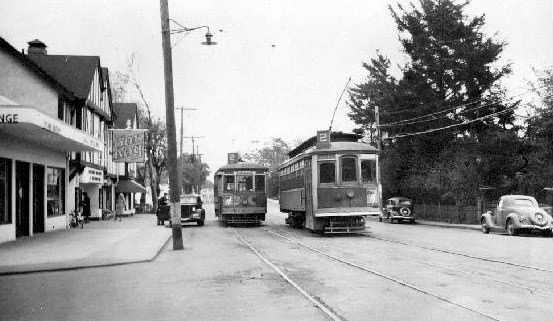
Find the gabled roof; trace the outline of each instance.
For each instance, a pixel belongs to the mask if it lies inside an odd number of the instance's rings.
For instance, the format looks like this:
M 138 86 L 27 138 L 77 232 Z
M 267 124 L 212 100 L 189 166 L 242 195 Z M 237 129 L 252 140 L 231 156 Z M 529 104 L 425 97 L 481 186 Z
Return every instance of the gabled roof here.
M 80 99 L 87 99 L 90 91 L 94 75 L 100 64 L 100 58 L 96 56 L 54 55 L 44 54 L 32 54 L 26 56 L 34 62 Z
M 73 100 L 76 98 L 72 91 L 57 79 L 39 65 L 30 59 L 19 51 L 13 47 L 6 41 L 0 36 L 0 48 L 3 49 L 17 59 L 21 63 L 37 74 L 39 76 L 58 90 L 62 94 L 68 99 Z
M 138 112 L 136 103 L 113 103 L 113 113 L 112 117 L 115 127 L 119 129 L 125 129 L 127 120 L 129 119 L 134 122 L 135 116 L 138 122 Z M 139 124 L 137 124 L 137 128 L 139 128 Z

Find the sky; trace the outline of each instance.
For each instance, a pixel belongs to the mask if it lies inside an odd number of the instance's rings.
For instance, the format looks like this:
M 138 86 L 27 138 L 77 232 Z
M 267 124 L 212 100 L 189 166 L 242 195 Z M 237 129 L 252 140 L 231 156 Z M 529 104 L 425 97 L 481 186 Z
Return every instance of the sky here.
M 187 27 L 209 25 L 217 46 L 202 46 L 200 42 L 205 41 L 203 29 L 191 32 L 184 37 L 173 35 L 173 62 L 175 106 L 196 109 L 185 113 L 184 136 L 204 136 L 195 140 L 203 161 L 208 163 L 212 171 L 226 163 L 226 153 L 237 151 L 245 155 L 275 137 L 279 137 L 291 143 L 304 140 L 329 127 L 334 107 L 339 103 L 332 129 L 350 133 L 355 126 L 347 116 L 348 108 L 343 99 L 338 103 L 338 99 L 350 76 L 352 85 L 362 82 L 367 74 L 360 64 L 376 55 L 377 50 L 388 56 L 394 65 L 404 63 L 405 59 L 399 43 L 397 30 L 387 6 L 410 1 L 360 0 L 189 0 L 185 1 L 169 0 L 170 18 Z M 156 117 L 165 119 L 165 103 L 159 1 L 131 0 L 108 1 L 54 0 L 30 1 L 0 0 L 0 35 L 17 49 L 27 49 L 27 42 L 37 38 L 45 43 L 49 54 L 99 55 L 103 66 L 113 71 L 127 72 L 128 57 L 135 56 L 136 76 Z M 473 0 L 466 9 L 469 16 L 486 14 L 485 33 L 508 43 L 499 62 L 512 64 L 513 74 L 504 81 L 509 96 L 519 94 L 527 88 L 527 82 L 535 77 L 532 68 L 541 69 L 553 65 L 553 0 Z M 191 139 L 186 139 L 182 149 L 192 152 Z M 176 110 L 177 136 L 180 136 L 180 112 Z

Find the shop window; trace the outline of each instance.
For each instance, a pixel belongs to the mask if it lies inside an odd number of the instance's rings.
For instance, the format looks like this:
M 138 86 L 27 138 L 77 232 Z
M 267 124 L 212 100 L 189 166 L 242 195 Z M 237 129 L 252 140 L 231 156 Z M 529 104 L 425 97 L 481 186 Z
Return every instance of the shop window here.
M 237 191 L 241 192 L 244 191 L 253 191 L 253 176 L 249 175 L 238 175 L 236 176 L 237 184 Z
M 361 163 L 361 173 L 362 181 L 365 182 L 375 182 L 376 180 L 376 161 L 374 160 L 362 160 Z
M 60 216 L 65 214 L 65 174 L 63 169 L 47 167 L 47 216 L 50 217 Z
M 224 175 L 223 178 L 223 190 L 226 191 L 233 191 L 234 189 L 234 178 L 236 178 L 232 175 Z
M 0 158 L 0 224 L 7 224 L 11 223 L 11 185 L 11 160 Z
M 335 178 L 335 163 L 333 162 L 321 162 L 323 163 L 319 163 L 319 183 L 334 183 L 336 179 Z
M 357 174 L 356 159 L 352 157 L 344 157 L 340 159 L 341 165 L 341 174 L 342 182 L 353 182 L 357 181 Z
M 265 190 L 265 175 L 255 175 L 255 190 L 259 192 L 264 192 Z

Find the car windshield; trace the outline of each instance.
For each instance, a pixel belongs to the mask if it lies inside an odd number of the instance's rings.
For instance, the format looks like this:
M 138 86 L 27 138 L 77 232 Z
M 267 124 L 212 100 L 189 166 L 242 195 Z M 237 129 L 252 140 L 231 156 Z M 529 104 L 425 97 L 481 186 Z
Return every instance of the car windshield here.
M 399 205 L 410 205 L 412 204 L 410 200 L 400 200 L 399 203 Z
M 182 204 L 196 204 L 197 200 L 197 196 L 182 196 L 180 200 Z
M 512 205 L 515 206 L 533 206 L 535 205 L 533 201 L 529 199 L 516 199 L 512 200 Z

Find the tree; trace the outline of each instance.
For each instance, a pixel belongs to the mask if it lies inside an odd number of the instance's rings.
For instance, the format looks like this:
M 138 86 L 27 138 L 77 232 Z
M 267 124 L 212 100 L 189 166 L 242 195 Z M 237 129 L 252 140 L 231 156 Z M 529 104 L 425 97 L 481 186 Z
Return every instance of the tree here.
M 536 71 L 537 79 L 535 82 L 530 84 L 533 90 L 538 96 L 540 100 L 532 105 L 533 114 L 528 120 L 528 125 L 525 137 L 532 150 L 530 154 L 531 163 L 530 161 L 525 177 L 532 185 L 532 189 L 536 192 L 539 199 L 546 200 L 546 195 L 544 189 L 546 187 L 553 187 L 553 66 L 541 71 Z M 549 203 L 552 203 L 549 194 Z
M 147 174 L 153 201 L 153 211 L 157 213 L 157 203 L 160 180 L 161 175 L 167 166 L 167 142 L 165 130 L 165 123 L 160 119 L 156 119 L 152 117 L 151 108 L 141 85 L 136 76 L 136 68 L 133 54 L 128 60 L 126 73 L 119 72 L 115 72 L 112 78 L 114 79 L 112 86 L 114 101 L 119 102 L 123 102 L 129 98 L 133 94 L 138 95 L 138 99 L 133 97 L 139 107 L 139 122 L 143 128 L 148 129 L 146 141 L 146 149 L 147 167 L 145 171 Z
M 469 1 L 460 2 L 453 0 L 419 0 L 418 5 L 411 3 L 408 9 L 399 4 L 395 7 L 389 6 L 390 12 L 397 26 L 399 38 L 408 62 L 400 68 L 400 75 L 394 78 L 390 71 L 391 61 L 380 53 L 363 66 L 368 72 L 367 80 L 350 88 L 350 118 L 359 126 L 355 131 L 372 136 L 375 130 L 374 109 L 379 106 L 381 129 L 388 138 L 384 140 L 382 156 L 383 173 L 391 176 L 382 178 L 384 183 L 396 186 L 384 186 L 384 191 L 400 193 L 412 192 L 424 197 L 439 197 L 464 202 L 477 193 L 478 185 L 497 178 L 489 176 L 499 164 L 493 164 L 489 172 L 483 172 L 482 164 L 489 164 L 491 160 L 482 146 L 496 143 L 497 138 L 515 135 L 520 128 L 514 126 L 514 110 L 519 101 L 508 101 L 499 81 L 511 71 L 510 65 L 495 67 L 506 44 L 485 36 L 482 32 L 485 20 L 483 15 L 470 18 L 463 12 Z M 456 187 L 467 177 L 466 170 L 478 172 L 470 191 Z M 521 150 L 515 148 L 507 158 L 513 160 L 519 156 Z M 441 172 L 448 175 L 433 175 Z
M 248 154 L 243 157 L 243 161 L 258 163 L 269 168 L 267 187 L 267 194 L 270 196 L 277 196 L 279 189 L 279 180 L 278 169 L 279 165 L 285 162 L 288 158 L 287 154 L 291 150 L 289 144 L 280 138 L 273 138 L 271 141 L 266 143 L 265 146 Z
M 196 160 L 190 157 L 190 155 L 182 155 L 179 159 L 179 170 L 180 180 L 183 192 L 188 194 L 196 192 L 200 193 L 201 188 L 206 181 L 207 177 L 210 173 L 208 164 Z

